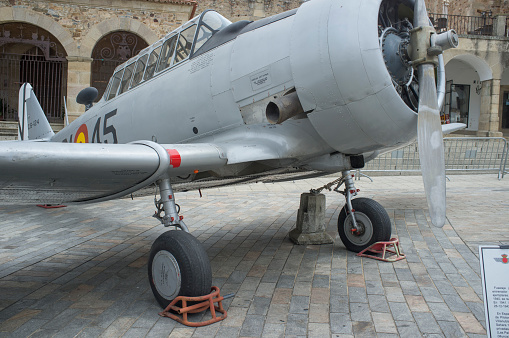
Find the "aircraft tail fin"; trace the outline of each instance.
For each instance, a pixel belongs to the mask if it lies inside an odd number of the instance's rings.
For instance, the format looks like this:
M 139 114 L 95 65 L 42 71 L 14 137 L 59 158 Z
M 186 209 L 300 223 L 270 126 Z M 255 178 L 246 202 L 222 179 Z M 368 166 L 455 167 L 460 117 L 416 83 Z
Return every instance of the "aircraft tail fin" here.
M 25 82 L 20 88 L 19 97 L 18 113 L 19 117 L 18 128 L 18 140 L 22 141 L 31 140 L 49 140 L 54 134 L 54 133 L 38 100 L 30 84 Z

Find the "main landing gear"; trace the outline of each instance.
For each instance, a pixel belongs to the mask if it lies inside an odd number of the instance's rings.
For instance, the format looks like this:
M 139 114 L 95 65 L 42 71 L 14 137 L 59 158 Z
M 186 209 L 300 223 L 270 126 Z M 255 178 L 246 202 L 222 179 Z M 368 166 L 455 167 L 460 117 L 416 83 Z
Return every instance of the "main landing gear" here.
M 355 252 L 359 252 L 376 242 L 383 241 L 389 241 L 391 237 L 391 221 L 385 209 L 377 202 L 371 199 L 365 198 L 361 198 L 351 199 L 356 195 L 359 190 L 354 187 L 353 176 L 349 171 L 342 171 L 342 177 L 326 185 L 318 190 L 313 190 L 312 192 L 319 192 L 326 187 L 329 191 L 333 185 L 337 185 L 333 190 L 344 195 L 346 200 L 346 204 L 342 209 L 338 218 L 338 233 L 343 243 L 348 250 Z M 344 184 L 344 190 L 339 189 Z
M 148 265 L 149 282 L 153 293 L 159 304 L 165 309 L 172 300 L 178 296 L 202 296 L 210 293 L 212 280 L 211 266 L 206 251 L 198 240 L 190 234 L 187 227 L 183 221 L 183 217 L 179 216 L 169 178 L 164 178 L 157 182 L 160 190 L 161 200 L 154 200 L 157 210 L 154 216 L 166 227 L 175 225 L 176 229 L 165 232 L 155 240 L 151 248 Z

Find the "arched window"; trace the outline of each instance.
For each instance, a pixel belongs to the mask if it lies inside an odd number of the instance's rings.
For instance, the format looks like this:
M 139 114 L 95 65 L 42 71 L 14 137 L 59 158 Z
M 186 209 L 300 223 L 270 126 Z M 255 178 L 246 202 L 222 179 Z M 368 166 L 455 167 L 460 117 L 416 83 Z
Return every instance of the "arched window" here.
M 64 114 L 64 99 L 66 95 L 67 81 L 67 63 L 65 50 L 55 37 L 44 29 L 30 24 L 18 22 L 0 24 L 0 119 L 10 121 L 18 120 L 18 95 L 21 84 L 27 82 L 31 84 L 44 112 L 50 122 L 62 122 Z
M 137 35 L 133 33 L 122 31 L 118 31 L 106 35 L 97 42 L 92 52 L 92 56 L 93 60 L 92 64 L 91 85 L 97 89 L 99 93 L 96 102 L 101 98 L 116 67 L 135 55 L 148 46 L 147 42 Z

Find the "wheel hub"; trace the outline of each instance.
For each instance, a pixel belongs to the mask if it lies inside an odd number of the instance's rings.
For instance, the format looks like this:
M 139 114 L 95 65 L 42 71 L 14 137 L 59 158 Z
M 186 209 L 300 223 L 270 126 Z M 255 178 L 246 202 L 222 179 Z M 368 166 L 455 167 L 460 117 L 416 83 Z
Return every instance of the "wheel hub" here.
M 161 249 L 154 257 L 152 267 L 152 272 L 153 282 L 159 294 L 169 300 L 174 299 L 179 294 L 181 286 L 181 274 L 179 266 L 174 256 L 167 251 Z
M 347 237 L 349 241 L 359 246 L 367 244 L 371 239 L 373 235 L 373 226 L 368 216 L 362 212 L 356 211 L 355 216 L 358 229 L 357 230 L 353 227 L 353 223 L 351 214 L 348 214 L 345 220 L 346 226 L 351 230 L 345 232 Z

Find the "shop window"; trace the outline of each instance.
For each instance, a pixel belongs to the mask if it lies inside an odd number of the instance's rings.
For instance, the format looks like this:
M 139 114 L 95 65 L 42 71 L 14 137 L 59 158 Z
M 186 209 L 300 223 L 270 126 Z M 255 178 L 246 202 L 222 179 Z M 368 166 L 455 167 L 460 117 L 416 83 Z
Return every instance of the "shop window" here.
M 465 123 L 468 127 L 469 109 L 469 103 L 470 85 L 456 84 L 450 84 L 449 113 L 449 119 L 451 123 Z

